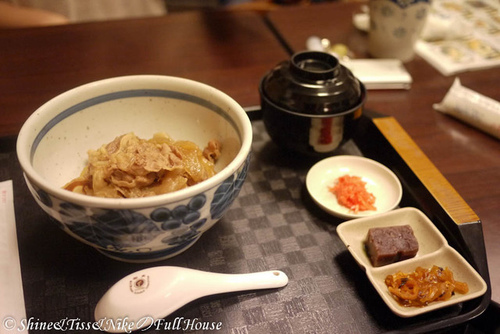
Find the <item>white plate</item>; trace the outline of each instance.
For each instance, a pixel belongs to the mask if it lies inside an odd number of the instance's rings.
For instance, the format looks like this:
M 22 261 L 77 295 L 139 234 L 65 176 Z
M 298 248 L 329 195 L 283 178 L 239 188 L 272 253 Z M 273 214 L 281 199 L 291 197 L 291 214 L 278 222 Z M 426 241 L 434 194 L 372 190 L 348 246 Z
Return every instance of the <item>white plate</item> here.
M 368 277 L 380 296 L 392 311 L 400 317 L 411 317 L 455 304 L 481 296 L 486 292 L 487 286 L 484 280 L 470 264 L 455 250 L 448 245 L 447 241 L 431 221 L 419 209 L 406 207 L 408 208 L 397 209 L 380 215 L 355 219 L 337 225 L 337 233 L 358 264 L 365 270 Z M 400 271 L 407 273 L 412 272 L 419 266 L 429 268 L 434 265 L 449 268 L 453 273 L 455 280 L 468 283 L 469 290 L 467 294 L 456 294 L 446 301 L 433 302 L 424 307 L 403 307 L 390 294 L 385 283 L 385 278 Z M 379 267 L 373 267 L 364 249 L 364 244 L 368 231 L 372 227 L 383 227 L 403 225 L 407 224 L 411 226 L 419 244 L 418 254 L 413 258 Z
M 315 164 L 309 171 L 306 178 L 306 186 L 312 198 L 321 208 L 330 213 L 341 218 L 351 219 L 383 213 L 394 209 L 400 202 L 402 195 L 402 187 L 400 181 L 393 172 L 383 165 L 373 160 L 367 158 L 356 156 L 342 155 L 324 159 Z M 362 211 L 355 213 L 351 210 L 339 204 L 335 195 L 330 192 L 328 188 L 334 185 L 336 179 L 347 174 L 354 176 L 359 176 L 366 184 L 366 189 L 375 196 L 375 204 L 376 210 Z

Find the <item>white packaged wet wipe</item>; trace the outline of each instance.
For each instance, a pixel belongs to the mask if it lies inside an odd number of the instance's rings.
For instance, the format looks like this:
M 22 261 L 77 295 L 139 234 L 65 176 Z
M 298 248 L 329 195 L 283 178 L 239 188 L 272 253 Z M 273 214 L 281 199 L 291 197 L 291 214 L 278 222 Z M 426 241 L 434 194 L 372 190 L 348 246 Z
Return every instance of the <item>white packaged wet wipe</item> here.
M 456 78 L 450 89 L 445 96 L 442 102 L 432 105 L 435 110 L 448 114 L 493 136 L 500 139 L 500 104 L 499 102 L 474 91 L 461 85 L 459 78 Z

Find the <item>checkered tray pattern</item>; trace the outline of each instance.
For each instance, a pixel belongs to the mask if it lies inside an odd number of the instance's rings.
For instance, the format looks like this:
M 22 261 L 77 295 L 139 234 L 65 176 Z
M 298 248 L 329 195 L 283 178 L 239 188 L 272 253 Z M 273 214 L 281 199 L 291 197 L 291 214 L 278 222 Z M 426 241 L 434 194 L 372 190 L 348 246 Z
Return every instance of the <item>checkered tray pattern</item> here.
M 261 121 L 255 121 L 253 151 L 249 174 L 240 194 L 226 215 L 189 250 L 180 257 L 189 257 L 188 262 L 196 261 L 196 268 L 217 272 L 240 273 L 278 269 L 286 273 L 290 283 L 282 289 L 234 294 L 223 296 L 193 304 L 169 318 L 173 322 L 175 317 L 198 318 L 208 322 L 222 322 L 222 328 L 219 333 L 243 334 L 256 333 L 364 333 L 381 331 L 374 324 L 358 294 L 356 284 L 370 284 L 364 274 L 351 258 L 335 231 L 339 221 L 319 211 L 310 200 L 305 185 L 305 179 L 308 169 L 314 162 L 282 155 L 270 140 Z M 368 298 L 377 299 L 374 289 Z
M 401 320 L 389 311 L 336 234 L 336 227 L 341 221 L 321 211 L 311 200 L 305 187 L 305 176 L 314 162 L 284 154 L 270 140 L 261 121 L 254 121 L 254 142 L 249 174 L 240 194 L 226 215 L 187 251 L 173 258 L 152 264 L 129 264 L 107 258 L 90 247 L 78 242 L 61 231 L 35 203 L 27 189 L 13 151 L 0 156 L 0 177 L 13 179 L 20 255 L 27 317 L 43 322 L 57 321 L 68 318 L 88 322 L 93 321 L 93 311 L 98 300 L 116 281 L 133 272 L 154 265 L 174 265 L 221 273 L 245 273 L 269 270 L 281 270 L 289 276 L 289 284 L 281 289 L 235 293 L 208 297 L 192 302 L 165 319 L 163 325 L 189 320 L 207 324 L 220 324 L 220 329 L 204 331 L 191 327 L 158 332 L 179 333 L 219 333 L 236 334 L 285 333 L 289 334 L 376 333 L 398 328 Z M 359 154 L 354 144 L 346 143 L 343 154 Z M 43 333 L 54 331 L 34 330 L 30 333 Z

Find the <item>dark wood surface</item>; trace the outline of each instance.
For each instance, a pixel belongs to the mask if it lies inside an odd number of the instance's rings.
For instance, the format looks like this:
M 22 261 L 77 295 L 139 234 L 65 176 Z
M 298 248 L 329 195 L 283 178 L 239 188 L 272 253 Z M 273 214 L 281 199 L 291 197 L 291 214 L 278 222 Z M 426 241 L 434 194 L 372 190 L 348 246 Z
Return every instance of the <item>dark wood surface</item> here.
M 289 57 L 258 14 L 243 12 L 202 12 L 194 11 L 173 14 L 166 17 L 82 24 L 34 29 L 0 30 L 0 105 L 2 116 L 0 123 L 0 136 L 15 135 L 27 117 L 39 106 L 59 93 L 90 81 L 116 76 L 138 74 L 156 74 L 178 76 L 196 80 L 213 86 L 227 93 L 244 106 L 259 104 L 258 84 L 261 77 L 278 62 Z
M 380 91 L 370 90 L 367 99 L 366 108 L 395 117 L 423 151 L 482 220 L 494 300 L 500 302 L 500 225 L 500 140 L 436 111 L 431 106 L 441 101 L 451 86 L 455 76 L 445 77 L 421 58 L 417 56 L 414 60 L 404 65 L 414 78 L 411 90 Z M 367 36 L 352 25 L 352 15 L 360 10 L 363 3 L 337 3 L 310 6 L 305 9 L 291 7 L 270 13 L 268 18 L 290 49 L 296 52 L 305 49 L 306 39 L 312 35 L 327 38 L 333 43 L 345 43 L 357 58 L 367 57 Z M 498 88 L 500 73 L 500 68 L 469 72 L 457 75 L 463 85 L 500 102 L 500 92 Z

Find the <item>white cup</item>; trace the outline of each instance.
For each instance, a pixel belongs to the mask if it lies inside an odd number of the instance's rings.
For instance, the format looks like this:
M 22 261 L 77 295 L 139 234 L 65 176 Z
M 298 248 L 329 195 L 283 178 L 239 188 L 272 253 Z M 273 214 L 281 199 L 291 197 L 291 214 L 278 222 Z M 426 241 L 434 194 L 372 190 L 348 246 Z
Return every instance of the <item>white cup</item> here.
M 430 7 L 430 0 L 369 0 L 370 18 L 369 41 L 368 49 L 369 53 L 376 58 L 394 58 L 399 59 L 404 62 L 408 62 L 414 58 L 414 48 L 415 44 L 418 39 L 426 21 Z

